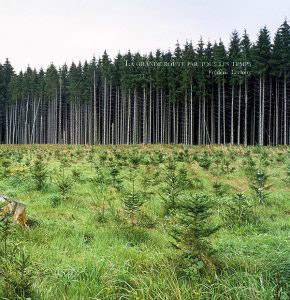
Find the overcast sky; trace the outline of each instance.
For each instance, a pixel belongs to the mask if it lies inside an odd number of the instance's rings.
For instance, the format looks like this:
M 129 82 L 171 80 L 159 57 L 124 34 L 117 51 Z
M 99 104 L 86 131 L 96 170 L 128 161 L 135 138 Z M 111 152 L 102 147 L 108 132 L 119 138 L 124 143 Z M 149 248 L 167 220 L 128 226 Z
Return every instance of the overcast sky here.
M 94 54 L 98 57 L 106 49 L 111 56 L 115 56 L 119 52 L 124 53 L 129 49 L 133 52 L 147 53 L 151 50 L 154 51 L 158 48 L 165 51 L 173 49 L 177 39 L 182 45 L 187 39 L 196 44 L 202 35 L 205 41 L 209 40 L 213 42 L 221 38 L 227 44 L 233 28 L 242 33 L 246 27 L 252 41 L 256 39 L 258 31 L 262 26 L 267 25 L 272 36 L 286 17 L 290 21 L 290 0 L 141 0 L 0 0 L 0 62 L 4 62 L 7 56 L 17 71 L 24 69 L 29 65 L 33 68 L 47 67 L 51 62 L 58 66 L 67 63 L 90 60 Z

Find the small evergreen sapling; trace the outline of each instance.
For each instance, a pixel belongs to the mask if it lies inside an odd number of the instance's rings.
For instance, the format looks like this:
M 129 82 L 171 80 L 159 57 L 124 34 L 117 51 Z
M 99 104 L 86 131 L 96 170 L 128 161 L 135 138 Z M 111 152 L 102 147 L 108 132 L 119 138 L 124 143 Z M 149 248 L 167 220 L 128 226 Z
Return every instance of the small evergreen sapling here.
M 254 192 L 259 204 L 265 204 L 268 195 L 266 191 L 268 190 L 270 186 L 266 184 L 268 180 L 268 176 L 265 171 L 260 170 L 256 172 L 254 176 L 252 176 L 250 180 L 251 180 L 250 186 L 251 188 Z
M 67 175 L 67 176 L 65 175 L 64 170 L 63 168 L 61 173 L 55 177 L 54 178 L 54 183 L 56 184 L 57 188 L 61 195 L 63 200 L 67 200 L 70 192 L 72 189 L 74 182 L 73 178 Z
M 32 271 L 31 263 L 29 257 L 26 255 L 24 250 L 16 240 L 16 231 L 12 221 L 12 215 L 7 213 L 0 223 L 0 279 L 0 293 L 3 287 L 3 299 L 37 299 L 33 286 L 34 275 Z
M 199 166 L 206 170 L 208 170 L 210 167 L 212 162 L 209 155 L 208 151 L 204 151 L 203 155 L 199 158 L 198 159 Z
M 76 182 L 81 181 L 82 178 L 81 177 L 82 174 L 80 170 L 76 168 L 75 167 L 72 171 L 72 177 Z
M 288 164 L 286 172 L 286 174 L 285 178 L 282 179 L 283 181 L 286 185 L 290 183 L 290 164 Z
M 177 209 L 180 197 L 183 193 L 185 189 L 191 186 L 191 183 L 187 176 L 187 172 L 186 169 L 182 168 L 178 170 L 176 165 L 174 161 L 170 161 L 167 166 L 167 168 L 164 180 L 166 185 L 161 189 L 160 195 L 163 201 L 164 205 L 164 214 L 169 215 L 173 213 Z
M 255 221 L 256 220 L 256 216 L 255 216 L 252 203 L 249 200 L 243 193 L 236 193 L 228 204 L 226 208 L 225 217 L 224 215 L 225 220 L 229 226 L 237 225 L 238 226 L 242 226 Z
M 226 186 L 221 182 L 215 181 L 217 182 L 214 182 L 212 186 L 213 186 L 213 190 L 216 196 L 218 197 L 222 197 L 226 194 L 227 190 L 226 191 Z
M 146 199 L 144 196 L 143 192 L 137 191 L 135 185 L 135 179 L 133 174 L 131 170 L 130 172 L 130 177 L 129 177 L 131 184 L 131 189 L 125 192 L 124 193 L 122 198 L 121 199 L 123 205 L 123 209 L 128 218 L 130 225 L 133 226 L 138 225 L 137 222 L 137 215 L 146 201 Z
M 11 161 L 8 159 L 3 159 L 1 163 L 1 164 L 3 168 L 3 177 L 7 177 L 9 173 L 9 168 L 11 164 Z
M 108 205 L 114 214 L 114 210 L 111 202 L 111 198 L 109 197 L 108 196 L 108 191 L 109 185 L 111 181 L 110 178 L 103 168 L 102 168 L 97 165 L 95 165 L 95 176 L 91 179 L 93 186 L 95 197 L 98 202 L 97 205 L 99 209 L 97 214 L 97 218 L 98 222 L 103 223 L 107 221 L 106 212 L 106 208 Z
M 170 226 L 170 233 L 174 241 L 172 243 L 174 247 L 182 251 L 186 259 L 190 259 L 195 264 L 197 260 L 202 261 L 204 265 L 213 266 L 210 258 L 214 252 L 214 250 L 210 241 L 210 237 L 220 229 L 220 226 L 214 225 L 212 224 L 211 219 L 213 212 L 213 201 L 209 195 L 203 193 L 184 198 L 177 208 L 175 224 Z
M 33 166 L 31 170 L 32 177 L 34 180 L 36 185 L 36 189 L 38 190 L 42 190 L 45 184 L 45 181 L 48 175 L 43 159 L 41 155 L 38 155 L 36 160 L 34 162 Z
M 122 187 L 121 185 L 122 181 L 122 177 L 120 176 L 120 172 L 119 167 L 115 164 L 111 164 L 110 167 L 110 176 L 109 183 L 118 191 L 120 191 Z

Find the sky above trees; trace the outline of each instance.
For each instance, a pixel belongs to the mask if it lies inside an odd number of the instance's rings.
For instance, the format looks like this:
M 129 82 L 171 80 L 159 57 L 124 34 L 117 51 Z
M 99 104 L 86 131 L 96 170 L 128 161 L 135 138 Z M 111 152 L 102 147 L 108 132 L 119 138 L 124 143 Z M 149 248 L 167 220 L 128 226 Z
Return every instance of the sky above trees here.
M 273 38 L 275 31 L 286 17 L 290 19 L 290 0 L 262 1 L 240 0 L 230 1 L 222 0 L 218 1 L 212 0 L 203 1 L 197 0 L 169 0 L 165 1 L 143 0 L 48 0 L 11 0 L 0 2 L 0 25 L 1 43 L 0 62 L 4 63 L 5 57 L 9 58 L 16 71 L 25 70 L 28 64 L 33 68 L 45 68 L 52 62 L 56 65 L 80 61 L 88 60 L 94 55 L 101 56 L 105 49 L 111 56 L 115 56 L 119 52 L 124 53 L 129 49 L 133 52 L 147 53 L 158 48 L 165 51 L 174 49 L 177 39 L 183 45 L 186 40 L 192 40 L 193 44 L 197 44 L 202 35 L 204 40 L 218 41 L 220 37 L 226 45 L 234 28 L 241 33 L 246 28 L 252 40 L 256 40 L 258 30 L 266 24 Z

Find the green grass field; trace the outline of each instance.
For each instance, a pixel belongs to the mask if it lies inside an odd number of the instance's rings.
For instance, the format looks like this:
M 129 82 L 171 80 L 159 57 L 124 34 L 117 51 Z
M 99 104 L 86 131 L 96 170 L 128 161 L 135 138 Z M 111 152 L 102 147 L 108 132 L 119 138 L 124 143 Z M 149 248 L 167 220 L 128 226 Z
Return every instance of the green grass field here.
M 126 299 L 167 300 L 184 299 L 263 299 L 290 299 L 290 147 L 188 146 L 175 145 L 129 146 L 59 146 L 54 145 L 4 146 L 0 146 L 0 193 L 27 204 L 28 229 L 24 229 L 5 220 L 1 222 L 0 260 L 0 299 Z M 208 198 L 209 208 L 203 226 L 219 226 L 219 230 L 207 236 L 202 236 L 192 245 L 184 234 L 178 242 L 171 231 L 177 225 L 190 236 L 191 227 L 186 228 L 181 226 L 182 211 L 179 204 L 191 199 L 200 199 L 201 196 Z

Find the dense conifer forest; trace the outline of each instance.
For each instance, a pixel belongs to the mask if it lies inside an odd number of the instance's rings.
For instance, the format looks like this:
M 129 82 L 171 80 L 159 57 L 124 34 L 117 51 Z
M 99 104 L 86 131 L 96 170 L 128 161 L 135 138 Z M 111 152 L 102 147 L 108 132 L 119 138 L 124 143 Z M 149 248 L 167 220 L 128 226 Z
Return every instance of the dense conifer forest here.
M 241 35 L 236 31 L 232 33 L 228 48 L 221 40 L 213 44 L 200 39 L 196 46 L 187 41 L 182 47 L 178 42 L 173 52 L 156 51 L 147 55 L 129 52 L 112 59 L 105 53 L 99 58 L 94 58 L 89 62 L 66 65 L 58 68 L 52 64 L 45 70 L 36 70 L 29 67 L 23 72 L 15 73 L 8 59 L 0 65 L 0 98 L 1 116 L 0 139 L 3 144 L 135 144 L 140 143 L 229 144 L 289 145 L 290 141 L 290 27 L 286 20 L 278 29 L 272 41 L 268 29 L 264 26 L 260 31 L 256 41 L 251 42 L 246 31 Z

